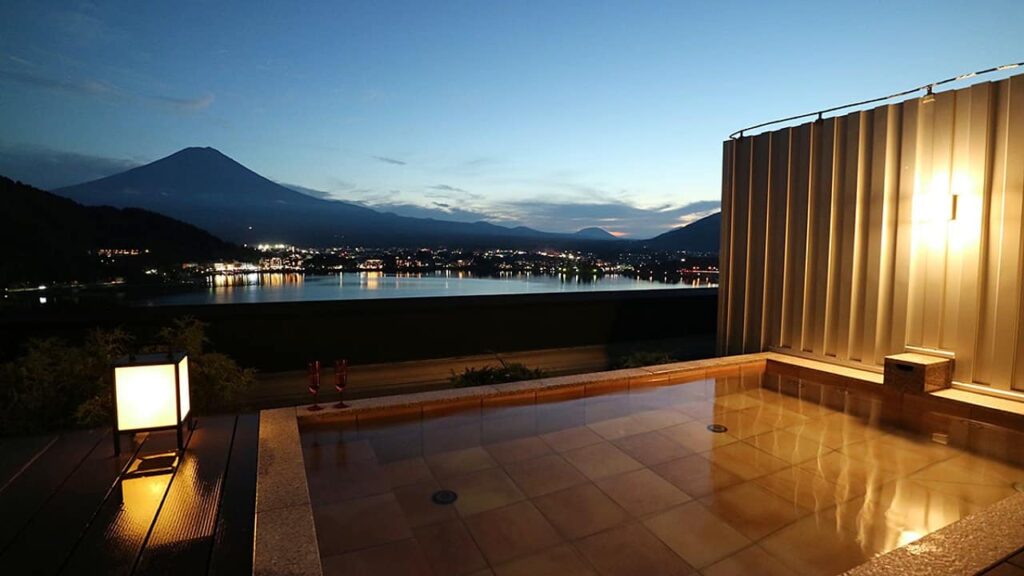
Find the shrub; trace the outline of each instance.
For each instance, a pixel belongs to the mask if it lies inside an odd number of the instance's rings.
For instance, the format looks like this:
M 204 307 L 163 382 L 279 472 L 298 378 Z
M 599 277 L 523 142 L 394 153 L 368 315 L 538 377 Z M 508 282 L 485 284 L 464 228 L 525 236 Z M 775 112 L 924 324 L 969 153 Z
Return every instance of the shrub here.
M 615 359 L 612 363 L 612 368 L 635 368 L 653 365 L 664 364 L 674 362 L 675 358 L 669 353 L 662 351 L 636 351 Z
M 193 409 L 197 414 L 226 408 L 254 382 L 254 371 L 240 367 L 226 355 L 206 351 L 205 324 L 191 318 L 182 318 L 159 331 L 156 345 L 134 349 L 132 336 L 121 330 L 97 330 L 90 332 L 83 342 L 76 346 L 57 339 L 40 339 L 29 341 L 25 354 L 13 361 L 0 366 L 0 435 L 27 434 L 75 426 L 104 426 L 111 422 L 111 363 L 132 351 L 144 353 L 174 349 L 189 353 L 190 390 Z
M 142 348 L 141 353 L 163 352 L 169 350 L 183 351 L 189 355 L 189 384 L 192 409 L 196 413 L 212 412 L 229 408 L 233 400 L 250 388 L 255 379 L 253 370 L 241 368 L 230 358 L 223 354 L 205 351 L 209 341 L 206 335 L 206 324 L 190 317 L 177 319 L 159 331 L 157 338 L 158 344 Z M 106 382 L 105 388 L 97 395 L 78 406 L 76 410 L 76 421 L 83 426 L 100 425 L 109 422 L 111 417 L 110 395 L 110 383 Z
M 453 371 L 449 382 L 456 388 L 496 384 L 526 380 L 537 379 L 545 377 L 544 371 L 538 368 L 532 369 L 520 363 L 508 363 L 501 361 L 500 367 L 488 366 L 480 368 L 466 367 L 462 373 L 458 374 Z
M 0 367 L 0 434 L 25 434 L 75 425 L 74 416 L 80 405 L 110 389 L 110 362 L 125 354 L 131 342 L 131 336 L 119 330 L 105 331 L 97 330 L 89 333 L 82 345 L 72 346 L 61 340 L 52 338 L 33 340 L 28 343 L 25 354 L 16 360 Z

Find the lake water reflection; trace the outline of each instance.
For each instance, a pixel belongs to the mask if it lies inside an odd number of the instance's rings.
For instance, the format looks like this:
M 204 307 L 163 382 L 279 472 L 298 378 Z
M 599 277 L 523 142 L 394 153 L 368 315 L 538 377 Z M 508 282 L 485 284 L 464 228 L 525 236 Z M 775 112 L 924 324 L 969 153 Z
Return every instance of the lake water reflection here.
M 584 279 L 579 277 L 517 274 L 498 277 L 475 277 L 466 273 L 442 272 L 423 274 L 385 274 L 381 272 L 360 272 L 329 275 L 306 275 L 299 273 L 262 273 L 210 276 L 208 289 L 141 298 L 136 304 L 146 306 L 251 303 L 421 297 L 605 291 L 614 290 L 646 290 L 700 287 L 714 287 L 718 278 L 703 278 L 670 283 L 608 275 L 598 279 Z

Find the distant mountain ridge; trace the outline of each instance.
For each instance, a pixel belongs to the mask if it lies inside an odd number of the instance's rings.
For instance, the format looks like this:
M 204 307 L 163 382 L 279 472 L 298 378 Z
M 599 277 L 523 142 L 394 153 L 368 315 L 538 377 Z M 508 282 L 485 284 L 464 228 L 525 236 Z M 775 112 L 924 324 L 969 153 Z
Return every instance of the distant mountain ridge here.
M 617 240 L 618 238 L 603 228 L 597 227 L 589 227 L 580 230 L 574 233 L 575 236 L 597 240 Z
M 485 222 L 461 222 L 398 215 L 347 202 L 325 198 L 274 182 L 249 169 L 213 148 L 190 147 L 151 163 L 100 179 L 54 190 L 58 194 L 87 205 L 143 208 L 195 225 L 223 239 L 242 244 L 277 242 L 316 247 L 346 245 L 392 246 L 455 245 L 459 246 L 580 247 L 620 243 L 637 242 L 655 249 L 717 253 L 719 220 L 709 217 L 648 240 L 623 240 L 598 227 L 585 228 L 574 233 L 549 233 L 522 226 L 512 228 Z
M 677 228 L 650 239 L 642 242 L 645 247 L 661 250 L 678 250 L 691 252 L 712 253 L 718 253 L 720 244 L 721 224 L 721 212 L 717 212 L 682 227 Z
M 0 286 L 16 282 L 45 282 L 102 279 L 109 270 L 103 268 L 95 251 L 99 249 L 137 249 L 143 251 L 136 257 L 139 264 L 178 264 L 192 260 L 209 260 L 221 257 L 240 257 L 244 251 L 238 247 L 231 245 L 196 227 L 153 212 L 133 208 L 87 207 L 70 200 L 0 176 L 0 200 L 5 208 L 0 211 L 0 242 L 8 246 L 18 246 L 0 260 Z
M 429 243 L 460 243 L 503 240 L 508 241 L 570 242 L 604 240 L 588 233 L 583 235 L 548 233 L 525 227 L 508 228 L 485 222 L 466 223 L 400 216 L 341 201 L 318 198 L 276 183 L 252 171 L 213 148 L 187 148 L 165 158 L 101 179 L 58 189 L 53 192 L 85 204 L 146 208 L 198 226 L 222 238 L 240 243 L 279 242 L 310 246 L 334 246 L 344 244 L 384 245 L 415 245 Z

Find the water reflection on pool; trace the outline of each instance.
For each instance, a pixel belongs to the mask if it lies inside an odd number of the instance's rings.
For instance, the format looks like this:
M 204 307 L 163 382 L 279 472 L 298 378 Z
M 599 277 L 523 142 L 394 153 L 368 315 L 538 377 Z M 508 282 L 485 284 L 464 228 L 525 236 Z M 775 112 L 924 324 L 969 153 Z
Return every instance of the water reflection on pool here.
M 873 395 L 752 370 L 741 375 L 555 402 L 470 410 L 442 410 L 435 417 L 405 422 L 397 415 L 359 427 L 305 424 L 302 439 L 324 573 L 371 573 L 397 569 L 417 573 L 458 574 L 490 569 L 499 574 L 568 573 L 676 574 L 698 569 L 703 574 L 836 574 L 925 535 L 1013 494 L 1013 483 L 1024 480 L 1024 472 L 1018 465 L 934 442 L 932 438 L 880 425 L 894 406 Z M 433 504 L 430 496 L 442 488 L 455 491 L 459 497 L 450 507 Z M 1007 455 L 1020 438 L 1016 432 L 1002 430 Z

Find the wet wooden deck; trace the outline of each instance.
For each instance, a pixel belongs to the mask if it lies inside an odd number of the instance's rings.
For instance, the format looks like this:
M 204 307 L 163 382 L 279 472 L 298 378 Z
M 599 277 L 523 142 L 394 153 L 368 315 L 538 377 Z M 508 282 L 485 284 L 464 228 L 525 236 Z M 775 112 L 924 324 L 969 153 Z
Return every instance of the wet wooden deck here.
M 174 448 L 174 432 L 143 435 L 134 444 L 123 438 L 121 456 L 114 456 L 110 429 L 78 431 L 46 436 L 0 439 L 0 573 L 49 575 L 64 574 L 229 574 L 251 574 L 259 418 L 257 414 L 199 417 L 175 473 L 120 481 L 119 476 L 134 456 L 162 452 Z

